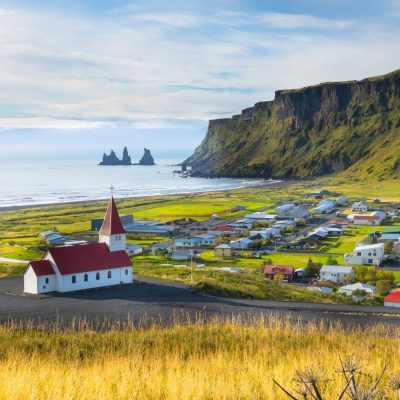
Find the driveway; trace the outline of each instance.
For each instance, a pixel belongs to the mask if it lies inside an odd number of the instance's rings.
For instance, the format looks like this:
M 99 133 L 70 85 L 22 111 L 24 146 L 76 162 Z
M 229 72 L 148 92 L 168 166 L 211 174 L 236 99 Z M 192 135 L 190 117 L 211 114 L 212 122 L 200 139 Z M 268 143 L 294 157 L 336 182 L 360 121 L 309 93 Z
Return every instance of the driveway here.
M 145 278 L 141 278 L 131 285 L 122 286 L 50 296 L 27 296 L 22 294 L 23 281 L 21 277 L 0 280 L 0 322 L 13 321 L 63 321 L 68 322 L 77 317 L 86 319 L 94 323 L 105 319 L 118 320 L 131 320 L 134 324 L 153 323 L 167 324 L 178 317 L 193 320 L 199 317 L 209 319 L 217 317 L 226 318 L 237 316 L 245 318 L 274 315 L 301 321 L 324 321 L 339 322 L 348 327 L 379 323 L 400 325 L 400 310 L 380 307 L 365 307 L 342 305 L 330 305 L 310 303 L 281 302 L 257 300 L 234 299 L 220 297 L 204 296 L 192 293 L 188 287 L 181 283 Z

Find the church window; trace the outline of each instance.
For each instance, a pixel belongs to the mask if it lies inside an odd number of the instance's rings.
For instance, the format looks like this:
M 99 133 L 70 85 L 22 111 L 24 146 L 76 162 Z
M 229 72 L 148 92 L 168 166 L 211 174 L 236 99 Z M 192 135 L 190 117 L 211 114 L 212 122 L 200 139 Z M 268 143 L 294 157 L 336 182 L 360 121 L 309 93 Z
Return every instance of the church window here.
M 128 269 L 125 269 L 125 275 L 128 275 L 128 271 L 129 273 Z
M 84 277 L 84 281 L 87 282 L 88 280 L 88 274 L 85 274 Z
M 72 284 L 75 284 L 76 282 L 76 277 L 74 274 L 72 277 Z
M 45 281 L 46 284 L 49 284 L 49 278 L 46 278 Z
M 100 274 L 98 271 L 96 274 L 96 280 L 100 280 Z
M 111 278 L 111 271 L 108 271 L 108 278 Z

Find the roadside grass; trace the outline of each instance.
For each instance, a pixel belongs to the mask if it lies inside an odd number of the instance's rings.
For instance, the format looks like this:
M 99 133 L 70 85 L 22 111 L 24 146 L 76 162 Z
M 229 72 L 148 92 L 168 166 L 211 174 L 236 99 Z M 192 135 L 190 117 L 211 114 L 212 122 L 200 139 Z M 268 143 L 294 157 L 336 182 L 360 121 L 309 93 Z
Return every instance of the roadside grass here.
M 200 317 L 195 321 L 189 322 L 187 316 L 183 315 L 166 327 L 155 326 L 134 328 L 128 323 L 116 321 L 113 325 L 108 320 L 97 329 L 85 321 L 76 321 L 67 329 L 44 325 L 38 328 L 24 328 L 16 325 L 0 326 L 0 375 L 2 399 L 40 399 L 45 400 L 84 399 L 146 400 L 150 399 L 179 400 L 187 399 L 240 400 L 266 399 L 283 400 L 288 398 L 281 393 L 273 383 L 274 379 L 291 389 L 296 371 L 314 367 L 324 371 L 324 378 L 333 378 L 323 386 L 326 399 L 336 398 L 344 384 L 336 372 L 340 365 L 339 356 L 343 359 L 353 357 L 361 363 L 363 373 L 373 379 L 377 379 L 383 367 L 387 367 L 381 386 L 386 387 L 391 375 L 399 372 L 400 346 L 400 336 L 395 327 L 373 326 L 362 328 L 345 329 L 338 322 L 333 324 L 292 322 L 277 316 L 266 318 L 252 318 L 248 321 L 238 319 L 218 320 L 206 323 Z M 388 393 L 388 400 L 396 399 L 395 391 Z
M 22 275 L 26 267 L 26 265 L 22 264 L 12 264 L 8 263 L 0 262 L 0 278 L 7 278 Z
M 283 301 L 317 302 L 324 303 L 353 303 L 346 295 L 328 294 L 307 290 L 306 288 L 273 281 L 269 281 L 264 279 L 263 275 L 259 269 L 247 269 L 240 273 L 234 273 L 216 270 L 212 268 L 192 268 L 183 266 L 179 267 L 155 265 L 137 266 L 134 271 L 141 276 L 179 281 L 189 285 L 196 291 L 202 294 L 241 298 L 246 298 Z

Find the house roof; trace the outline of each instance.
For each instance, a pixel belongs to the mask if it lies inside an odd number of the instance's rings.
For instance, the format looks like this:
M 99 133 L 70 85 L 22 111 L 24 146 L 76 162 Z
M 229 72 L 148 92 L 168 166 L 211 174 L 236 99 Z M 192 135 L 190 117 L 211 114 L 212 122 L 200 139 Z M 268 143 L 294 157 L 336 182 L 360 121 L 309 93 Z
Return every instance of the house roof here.
M 384 244 L 382 243 L 375 243 L 377 244 L 363 245 L 357 245 L 354 250 L 365 250 L 374 249 L 383 248 L 384 246 Z
M 265 265 L 264 269 L 264 273 L 269 274 L 279 274 L 277 273 L 284 274 L 293 274 L 294 272 L 294 267 L 290 265 Z
M 386 302 L 395 303 L 400 303 L 400 292 L 392 292 L 384 298 L 385 303 Z
M 342 291 L 352 291 L 350 292 L 357 290 L 365 290 L 366 292 L 373 293 L 375 292 L 375 287 L 370 285 L 365 284 L 360 282 L 356 282 L 356 283 L 343 286 L 340 289 L 339 287 L 339 292 Z
M 356 220 L 363 220 L 378 221 L 382 219 L 378 216 L 372 215 L 354 215 L 353 219 Z
M 127 253 L 123 250 L 114 252 L 111 253 L 106 243 L 94 243 L 90 244 L 73 246 L 62 246 L 48 249 L 48 253 L 52 258 L 60 271 L 61 275 L 94 271 L 108 269 L 119 268 L 132 265 Z
M 353 270 L 353 268 L 351 267 L 342 266 L 330 265 L 323 265 L 321 269 L 321 272 L 325 272 L 342 273 L 351 273 Z
M 215 247 L 217 249 L 229 249 L 231 248 L 228 244 L 224 243 L 222 244 L 221 244 Z
M 55 274 L 54 270 L 49 260 L 40 260 L 38 261 L 33 261 L 28 264 L 28 267 L 31 266 L 36 276 L 53 275 Z
M 113 196 L 111 196 L 103 223 L 99 231 L 99 235 L 109 235 L 122 234 L 126 233 L 121 221 L 115 202 Z

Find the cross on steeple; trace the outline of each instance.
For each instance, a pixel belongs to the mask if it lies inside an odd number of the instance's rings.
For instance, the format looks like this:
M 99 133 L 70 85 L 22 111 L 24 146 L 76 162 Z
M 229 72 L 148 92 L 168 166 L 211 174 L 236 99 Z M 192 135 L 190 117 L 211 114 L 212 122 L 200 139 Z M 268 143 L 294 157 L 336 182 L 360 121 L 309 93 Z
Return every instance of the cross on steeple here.
M 114 189 L 115 189 L 113 185 L 112 184 L 109 188 L 111 196 L 113 196 Z

